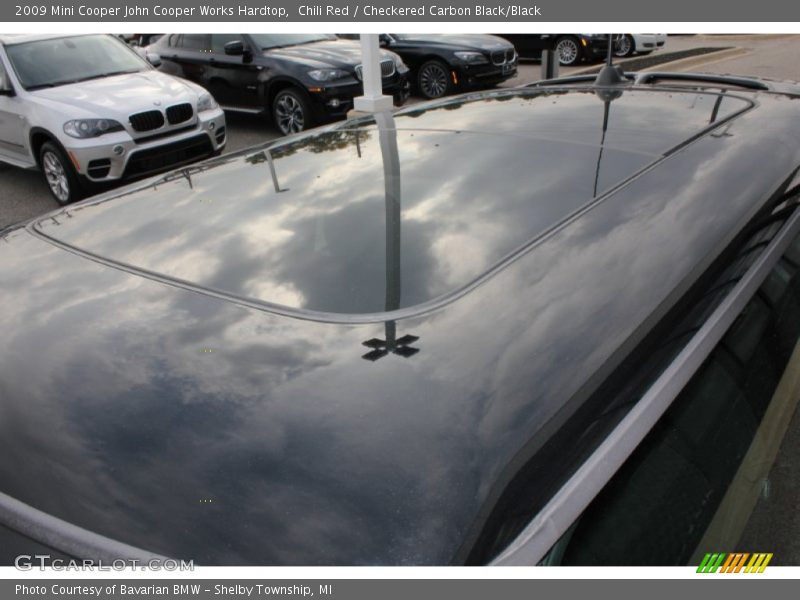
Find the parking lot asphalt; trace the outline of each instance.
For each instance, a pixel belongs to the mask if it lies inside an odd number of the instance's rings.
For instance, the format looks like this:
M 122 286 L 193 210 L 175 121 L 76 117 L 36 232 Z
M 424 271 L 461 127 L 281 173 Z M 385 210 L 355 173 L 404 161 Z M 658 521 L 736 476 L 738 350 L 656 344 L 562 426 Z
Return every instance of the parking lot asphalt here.
M 31 218 L 57 208 L 58 204 L 51 196 L 42 175 L 37 171 L 19 169 L 0 162 L 0 228 Z

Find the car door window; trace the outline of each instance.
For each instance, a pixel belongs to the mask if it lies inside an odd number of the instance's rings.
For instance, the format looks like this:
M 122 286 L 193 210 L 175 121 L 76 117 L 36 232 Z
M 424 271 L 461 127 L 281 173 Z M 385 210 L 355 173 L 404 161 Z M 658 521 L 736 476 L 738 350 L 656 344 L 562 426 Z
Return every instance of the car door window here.
M 209 52 L 211 48 L 211 34 L 183 34 L 181 40 L 181 47 L 185 50 L 201 52 Z
M 5 89 L 9 89 L 11 86 L 10 82 L 8 79 L 6 71 L 2 63 L 0 63 L 0 88 Z
M 17 158 L 28 158 L 25 143 L 25 137 L 24 120 L 20 118 L 21 114 L 21 103 L 18 97 L 13 97 L 4 93 L 0 98 L 0 156 L 13 156 Z M 13 90 L 12 84 L 8 77 L 8 72 L 2 63 L 0 63 L 0 88 L 7 90 Z
M 237 41 L 243 41 L 242 36 L 238 34 L 211 34 L 211 52 L 220 55 L 225 55 L 225 45 L 230 42 Z

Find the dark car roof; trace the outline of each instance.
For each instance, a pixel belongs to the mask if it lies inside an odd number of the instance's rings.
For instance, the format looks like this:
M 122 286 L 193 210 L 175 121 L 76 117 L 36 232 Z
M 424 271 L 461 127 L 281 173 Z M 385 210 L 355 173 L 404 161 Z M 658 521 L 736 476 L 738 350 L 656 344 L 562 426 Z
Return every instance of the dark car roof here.
M 397 116 L 402 198 L 402 295 L 407 314 L 337 323 L 337 316 L 385 309 L 385 191 L 378 145 L 391 155 L 389 141 L 366 120 L 271 146 L 275 180 L 265 150 L 250 150 L 109 200 L 78 204 L 0 239 L 0 331 L 0 491 L 63 520 L 149 551 L 215 564 L 440 564 L 462 560 L 512 476 L 546 442 L 721 253 L 800 164 L 798 101 L 770 94 L 629 90 L 610 103 L 605 146 L 599 155 L 605 103 L 592 91 L 513 91 L 447 101 Z M 431 307 L 423 304 L 478 277 L 519 244 L 527 246 L 467 292 Z M 393 336 L 419 351 L 364 360 L 362 356 Z M 536 473 L 544 490 L 568 465 L 554 459 Z M 241 299 L 227 302 L 229 292 L 283 304 L 284 310 Z M 304 319 L 303 309 L 341 311 Z M 599 161 L 598 193 L 592 188 Z
M 186 169 L 182 175 L 117 199 L 69 210 L 70 219 L 42 220 L 36 227 L 50 237 L 101 257 L 226 294 L 309 313 L 331 313 L 320 318 L 381 313 L 386 310 L 386 189 L 380 136 L 373 122 L 358 127 L 337 129 L 243 153 L 208 166 Z M 612 102 L 606 131 L 603 135 L 604 102 L 592 92 L 554 93 L 531 90 L 499 94 L 486 98 L 448 102 L 426 112 L 408 111 L 395 119 L 399 174 L 402 295 L 396 309 L 420 307 L 461 292 L 523 247 L 705 130 L 715 107 L 718 121 L 751 107 L 747 99 L 699 93 L 629 92 Z M 122 237 L 114 223 L 127 224 Z
M 416 33 L 412 34 L 393 34 L 399 40 L 401 44 L 409 44 L 432 45 L 451 48 L 487 49 L 496 49 L 499 47 L 511 47 L 511 44 L 503 38 L 498 36 L 485 34 L 431 34 Z

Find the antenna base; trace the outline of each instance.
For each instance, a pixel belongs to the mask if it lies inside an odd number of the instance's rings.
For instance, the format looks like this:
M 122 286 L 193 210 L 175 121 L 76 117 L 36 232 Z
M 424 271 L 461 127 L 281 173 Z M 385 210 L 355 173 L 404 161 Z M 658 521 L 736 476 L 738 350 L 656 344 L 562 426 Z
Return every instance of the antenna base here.
M 596 86 L 610 86 L 617 85 L 628 82 L 624 75 L 624 72 L 620 66 L 616 65 L 606 65 L 601 69 L 596 78 L 594 84 Z

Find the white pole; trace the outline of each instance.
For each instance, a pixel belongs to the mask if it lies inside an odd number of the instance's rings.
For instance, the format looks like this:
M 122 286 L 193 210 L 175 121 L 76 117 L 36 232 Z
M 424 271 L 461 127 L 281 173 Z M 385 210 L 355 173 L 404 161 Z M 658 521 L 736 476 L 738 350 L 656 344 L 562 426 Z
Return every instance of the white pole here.
M 364 95 L 354 98 L 354 107 L 355 111 L 376 112 L 390 110 L 394 104 L 391 96 L 383 95 L 382 90 L 382 81 L 380 63 L 381 58 L 378 34 L 361 34 L 360 39 L 362 54 L 362 72 Z

